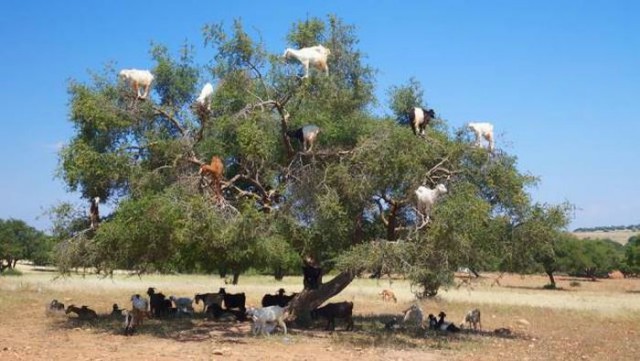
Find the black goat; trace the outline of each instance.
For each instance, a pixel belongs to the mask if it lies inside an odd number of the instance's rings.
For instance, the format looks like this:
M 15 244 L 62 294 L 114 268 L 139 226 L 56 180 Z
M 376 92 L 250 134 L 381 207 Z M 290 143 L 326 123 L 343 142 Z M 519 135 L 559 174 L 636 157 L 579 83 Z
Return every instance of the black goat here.
M 150 311 L 153 316 L 158 318 L 161 317 L 169 315 L 169 310 L 172 306 L 171 300 L 166 299 L 165 295 L 161 293 L 155 293 L 155 288 L 149 286 L 147 293 L 150 298 Z
M 118 305 L 114 303 L 112 306 L 112 311 L 110 315 L 112 317 L 118 318 L 123 316 L 123 309 L 120 309 Z
M 226 289 L 220 287 L 219 294 L 223 295 L 224 308 L 228 310 L 233 309 L 238 309 L 243 312 L 246 311 L 246 298 L 245 293 L 232 294 L 226 293 Z
M 266 294 L 264 295 L 261 302 L 262 306 L 265 307 L 277 305 L 281 307 L 285 307 L 297 294 L 296 292 L 289 296 L 285 295 L 285 290 L 281 288 L 276 295 Z
M 217 320 L 222 320 L 227 319 L 230 317 L 240 322 L 246 321 L 247 319 L 246 311 L 242 310 L 236 310 L 230 309 L 224 310 L 218 303 L 214 303 L 208 306 L 207 305 L 206 313 L 211 315 Z
M 303 267 L 303 272 L 304 276 L 303 281 L 304 289 L 318 289 L 322 282 L 322 268 L 318 267 L 315 267 L 311 265 L 307 265 Z
M 412 129 L 415 135 L 424 136 L 426 127 L 435 116 L 435 113 L 433 109 L 427 109 L 415 107 L 409 113 L 409 121 Z
M 438 316 L 439 316 L 439 320 L 438 320 L 436 325 L 438 330 L 444 331 L 455 332 L 459 332 L 460 328 L 456 326 L 453 323 L 444 321 L 446 315 L 445 313 L 441 311 Z
M 345 319 L 347 323 L 346 330 L 353 330 L 354 323 L 352 317 L 353 306 L 353 302 L 341 302 L 339 303 L 330 303 L 324 306 L 311 311 L 311 315 L 312 319 L 324 318 L 328 320 L 328 323 L 326 329 L 329 330 L 335 330 L 335 318 Z

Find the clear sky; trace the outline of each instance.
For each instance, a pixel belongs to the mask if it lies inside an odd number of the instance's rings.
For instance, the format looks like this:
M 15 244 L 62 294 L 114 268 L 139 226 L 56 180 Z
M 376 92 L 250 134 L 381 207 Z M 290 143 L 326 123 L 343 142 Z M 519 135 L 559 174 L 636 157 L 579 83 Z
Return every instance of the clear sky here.
M 213 56 L 211 49 L 202 49 L 201 29 L 204 24 L 241 18 L 250 34 L 263 37 L 269 51 L 280 53 L 285 47 L 285 35 L 295 21 L 333 13 L 356 26 L 360 49 L 367 54 L 366 62 L 377 69 L 378 112 L 387 113 L 385 93 L 389 86 L 405 83 L 412 75 L 422 83 L 428 105 L 455 128 L 469 121 L 488 121 L 495 124 L 498 147 L 518 156 L 520 169 L 541 177 L 541 184 L 531 192 L 535 201 L 551 203 L 569 201 L 577 207 L 571 227 L 640 224 L 640 40 L 640 1 L 518 1 L 352 1 L 338 0 L 308 1 L 121 1 L 54 1 L 4 0 L 0 2 L 0 155 L 3 175 L 0 179 L 0 218 L 19 218 L 45 231 L 50 222 L 42 215 L 44 208 L 63 200 L 81 202 L 77 195 L 67 193 L 64 184 L 53 176 L 57 166 L 57 148 L 73 136 L 68 118 L 68 79 L 88 80 L 88 70 L 100 70 L 106 62 L 115 61 L 118 67 L 152 67 L 148 51 L 152 41 L 177 49 L 186 40 L 197 46 L 199 59 L 206 61 Z

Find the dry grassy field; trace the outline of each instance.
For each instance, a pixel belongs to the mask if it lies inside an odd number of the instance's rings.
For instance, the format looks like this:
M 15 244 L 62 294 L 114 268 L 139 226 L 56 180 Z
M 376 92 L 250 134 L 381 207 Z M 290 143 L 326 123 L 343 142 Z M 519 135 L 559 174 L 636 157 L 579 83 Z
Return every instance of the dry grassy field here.
M 415 300 L 406 281 L 358 279 L 333 300 L 354 301 L 355 332 L 342 331 L 344 326 L 338 321 L 337 332 L 324 332 L 321 325 L 311 330 L 291 329 L 288 336 L 277 333 L 268 337 L 252 337 L 248 323 L 217 323 L 199 314 L 194 317 L 165 320 L 146 320 L 135 336 L 123 337 L 121 320 L 108 317 L 113 302 L 127 308 L 131 293 L 143 293 L 150 285 L 167 294 L 192 297 L 197 292 L 212 292 L 223 286 L 221 279 L 198 275 L 164 276 L 117 276 L 108 279 L 92 276 L 54 279 L 55 274 L 22 267 L 23 275 L 0 277 L 0 360 L 334 360 L 439 360 L 445 358 L 452 360 L 637 360 L 640 354 L 640 279 L 590 281 L 558 277 L 559 290 L 542 290 L 546 277 L 505 275 L 498 286 L 491 286 L 494 275 L 486 275 L 468 285 L 441 291 L 436 299 L 419 302 L 426 314 L 445 311 L 451 321 L 459 322 L 466 310 L 477 306 L 482 312 L 482 331 L 451 334 L 411 329 L 390 332 L 383 329 L 383 322 L 399 314 Z M 239 286 L 225 286 L 229 292 L 246 292 L 249 304 L 258 305 L 263 293 L 274 293 L 280 286 L 291 292 L 300 290 L 301 278 L 289 277 L 279 283 L 268 277 L 241 277 Z M 54 298 L 66 304 L 88 305 L 99 313 L 99 320 L 83 322 L 67 315 L 46 315 L 44 306 Z M 384 288 L 392 289 L 398 297 L 398 303 L 384 303 L 377 294 Z M 512 336 L 498 336 L 491 331 L 504 326 L 512 330 Z
M 610 231 L 606 232 L 602 231 L 584 232 L 572 232 L 572 234 L 581 239 L 610 239 L 614 241 L 623 245 L 627 243 L 629 238 L 640 233 L 640 232 L 625 230 L 618 231 Z

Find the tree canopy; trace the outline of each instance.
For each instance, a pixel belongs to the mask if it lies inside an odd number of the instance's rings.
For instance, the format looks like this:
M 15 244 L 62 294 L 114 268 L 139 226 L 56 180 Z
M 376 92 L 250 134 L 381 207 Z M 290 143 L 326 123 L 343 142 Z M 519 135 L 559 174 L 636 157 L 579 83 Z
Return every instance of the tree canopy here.
M 51 246 L 49 238 L 43 233 L 25 223 L 24 221 L 15 219 L 8 219 L 6 220 L 0 219 L 0 271 L 7 269 L 15 268 L 18 261 L 23 260 L 30 260 L 37 264 L 44 264 L 50 262 L 49 257 L 49 251 Z
M 213 55 L 209 64 L 194 64 L 194 47 L 186 44 L 175 57 L 165 46 L 154 45 L 150 51 L 155 77 L 151 99 L 138 100 L 130 87 L 117 79 L 116 69 L 109 65 L 88 83 L 70 82 L 70 118 L 76 133 L 60 154 L 59 174 L 71 191 L 78 191 L 87 199 L 97 196 L 115 205 L 115 211 L 95 230 L 74 231 L 61 227 L 60 264 L 64 271 L 81 263 L 108 272 L 119 267 L 140 271 L 195 271 L 239 274 L 250 267 L 296 273 L 305 261 L 339 273 L 333 280 L 301 297 L 301 303 L 312 308 L 345 287 L 361 272 L 407 274 L 421 295 L 432 295 L 451 279 L 452 271 L 461 266 L 481 267 L 499 258 L 507 269 L 525 268 L 532 238 L 537 248 L 550 242 L 551 234 L 566 225 L 566 215 L 561 207 L 532 204 L 526 189 L 538 180 L 517 170 L 517 158 L 497 149 L 493 154 L 474 146 L 464 129 L 451 129 L 444 118 L 435 120 L 424 137 L 416 137 L 405 124 L 407 107 L 426 105 L 421 84 L 415 79 L 389 89 L 388 98 L 394 117 L 375 115 L 375 70 L 364 62 L 354 27 L 335 16 L 295 22 L 286 37 L 288 45 L 295 48 L 320 44 L 331 50 L 328 76 L 312 70 L 310 78 L 300 78 L 300 64 L 269 53 L 261 40 L 252 36 L 238 19 L 229 26 L 213 24 L 203 27 L 204 51 Z M 421 185 L 432 188 L 443 182 L 449 191 L 438 200 L 429 221 L 416 210 L 415 189 Z M 313 152 L 307 152 L 285 132 L 311 123 L 321 129 Z M 198 170 L 215 155 L 223 160 L 222 200 L 215 196 L 212 179 Z M 205 81 L 216 84 L 210 110 L 193 103 Z

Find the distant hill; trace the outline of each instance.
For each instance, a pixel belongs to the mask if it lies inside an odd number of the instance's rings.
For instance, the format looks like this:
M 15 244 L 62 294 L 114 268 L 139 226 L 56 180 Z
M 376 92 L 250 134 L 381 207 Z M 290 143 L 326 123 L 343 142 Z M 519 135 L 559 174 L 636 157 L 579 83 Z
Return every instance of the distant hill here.
M 580 228 L 573 231 L 572 234 L 581 239 L 609 239 L 613 241 L 624 245 L 627 243 L 629 238 L 635 235 L 640 234 L 640 227 L 627 229 L 626 227 L 616 229 L 606 230 L 595 230 L 600 227 L 594 228 Z
M 635 225 L 619 226 L 609 226 L 587 227 L 577 228 L 572 232 L 598 232 L 621 231 L 631 231 L 640 232 L 640 223 Z

